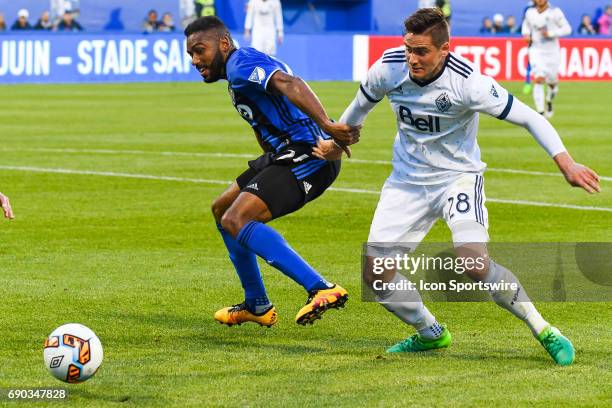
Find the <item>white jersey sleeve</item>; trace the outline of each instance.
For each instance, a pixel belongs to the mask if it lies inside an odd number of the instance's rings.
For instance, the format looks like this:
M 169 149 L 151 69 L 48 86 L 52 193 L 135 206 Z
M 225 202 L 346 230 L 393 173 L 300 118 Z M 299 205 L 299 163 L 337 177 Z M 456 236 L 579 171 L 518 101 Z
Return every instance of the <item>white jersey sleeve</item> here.
M 362 81 L 358 90 L 355 98 L 341 116 L 340 122 L 355 126 L 363 123 L 367 115 L 385 96 L 394 87 L 393 84 L 400 81 L 394 73 L 389 71 L 392 69 L 388 64 L 384 64 L 384 61 L 393 60 L 403 58 L 403 47 L 398 47 L 385 52 L 382 57 L 371 66 L 366 76 Z
M 386 79 L 384 77 L 384 67 L 382 64 L 382 59 L 378 59 L 370 68 L 366 76 L 362 81 L 360 85 L 361 96 L 371 103 L 378 103 L 384 98 L 388 90 L 385 86 Z
M 465 106 L 472 110 L 490 115 L 499 119 L 505 119 L 511 109 L 513 101 L 513 96 L 505 88 L 500 85 L 492 78 L 475 71 L 465 82 L 463 100 Z
M 560 37 L 570 35 L 572 31 L 572 29 L 563 12 L 560 8 L 555 8 L 552 14 L 553 17 L 551 27 L 548 32 L 549 37 Z

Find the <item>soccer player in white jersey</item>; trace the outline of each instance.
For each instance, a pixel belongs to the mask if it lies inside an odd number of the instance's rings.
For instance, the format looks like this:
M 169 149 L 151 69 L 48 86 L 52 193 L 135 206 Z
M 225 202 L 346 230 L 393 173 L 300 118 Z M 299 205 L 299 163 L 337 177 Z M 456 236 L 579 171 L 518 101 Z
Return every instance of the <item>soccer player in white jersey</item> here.
M 259 51 L 272 56 L 276 55 L 276 43 L 282 44 L 283 38 L 283 25 L 282 8 L 280 0 L 250 0 L 247 6 L 247 13 L 245 21 L 245 39 L 248 40 L 250 36 L 252 40 L 251 46 Z
M 534 81 L 533 92 L 534 103 L 537 111 L 549 118 L 553 116 L 553 100 L 558 92 L 558 73 L 560 62 L 560 50 L 559 37 L 571 34 L 572 29 L 560 8 L 552 6 L 547 0 L 534 0 L 534 6 L 526 10 L 522 28 L 522 34 L 530 45 L 529 50 L 529 60 Z M 548 89 L 545 93 L 545 84 Z
M 488 224 L 483 175 L 485 168 L 476 139 L 480 112 L 526 128 L 557 164 L 570 185 L 581 187 L 590 193 L 599 192 L 599 177 L 595 172 L 573 161 L 555 130 L 546 119 L 510 94 L 492 78 L 481 74 L 471 62 L 449 51 L 449 35 L 447 23 L 439 10 L 427 8 L 418 10 L 405 21 L 405 46 L 387 50 L 370 69 L 355 97 L 339 121 L 356 126 L 361 125 L 370 111 L 386 96 L 396 116 L 398 129 L 393 150 L 393 171 L 385 183 L 372 222 L 369 236 L 368 263 L 372 263 L 374 256 L 389 256 L 373 243 L 420 243 L 437 219 L 443 218 L 450 229 L 458 257 L 484 258 L 483 268 L 474 267 L 465 271 L 472 279 L 489 283 L 516 283 L 518 290 L 490 292 L 493 300 L 525 323 L 555 361 L 564 366 L 574 360 L 574 349 L 571 342 L 541 316 L 512 272 L 487 257 Z M 412 291 L 407 299 L 405 291 L 377 290 L 377 301 L 404 322 L 415 327 L 418 333 L 390 348 L 387 352 L 412 352 L 447 347 L 451 341 L 450 331 L 439 323 L 423 303 L 418 291 Z M 315 152 L 318 156 L 330 160 L 341 156 L 342 150 L 330 141 L 320 141 Z M 406 278 L 394 270 L 386 270 L 382 276 L 385 282 L 401 283 Z M 371 269 L 365 267 L 363 280 L 371 285 L 374 279 Z M 340 142 L 353 143 L 357 141 L 348 139 Z

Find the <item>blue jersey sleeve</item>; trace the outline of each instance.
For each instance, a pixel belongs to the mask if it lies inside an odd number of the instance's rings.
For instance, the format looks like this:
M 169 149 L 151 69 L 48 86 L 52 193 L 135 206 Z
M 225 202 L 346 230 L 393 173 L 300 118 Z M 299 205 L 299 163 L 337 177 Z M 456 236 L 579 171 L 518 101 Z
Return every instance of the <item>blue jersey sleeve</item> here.
M 228 68 L 227 77 L 233 88 L 239 90 L 248 88 L 266 92 L 268 83 L 273 74 L 279 70 L 287 73 L 291 73 L 287 66 L 281 62 L 265 54 L 255 50 L 247 48 L 237 50 L 227 67 Z

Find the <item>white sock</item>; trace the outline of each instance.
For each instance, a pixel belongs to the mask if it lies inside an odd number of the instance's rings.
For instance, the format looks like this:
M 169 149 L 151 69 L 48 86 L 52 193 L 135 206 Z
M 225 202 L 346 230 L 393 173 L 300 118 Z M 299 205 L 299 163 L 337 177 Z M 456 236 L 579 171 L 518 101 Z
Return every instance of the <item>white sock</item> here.
M 535 107 L 537 112 L 542 114 L 545 110 L 545 104 L 544 85 L 542 84 L 534 84 L 533 91 L 533 95 Z
M 401 320 L 406 323 L 413 326 L 418 332 L 425 331 L 428 338 L 436 338 L 440 335 L 435 336 L 436 328 L 432 329 L 431 334 L 428 330 L 437 323 L 435 318 L 423 303 L 420 295 L 417 290 L 407 291 L 409 290 L 396 290 L 392 291 L 379 292 L 376 298 L 377 302 L 381 303 L 386 309 L 395 315 Z M 391 282 L 396 284 L 407 279 L 397 272 Z
M 546 95 L 546 102 L 552 102 L 553 98 L 554 99 L 558 92 L 558 85 L 556 84 L 548 84 L 548 89 Z
M 515 316 L 525 322 L 535 337 L 541 332 L 550 324 L 544 320 L 528 297 L 525 290 L 520 283 L 514 274 L 506 268 L 490 260 L 489 273 L 483 282 L 492 283 L 498 283 L 503 280 L 506 283 L 517 283 L 518 290 L 506 290 L 490 291 L 490 294 L 495 303 L 507 310 Z
M 432 325 L 424 329 L 420 330 L 418 330 L 419 335 L 424 338 L 429 339 L 436 339 L 440 337 L 441 336 L 444 329 L 436 320 Z

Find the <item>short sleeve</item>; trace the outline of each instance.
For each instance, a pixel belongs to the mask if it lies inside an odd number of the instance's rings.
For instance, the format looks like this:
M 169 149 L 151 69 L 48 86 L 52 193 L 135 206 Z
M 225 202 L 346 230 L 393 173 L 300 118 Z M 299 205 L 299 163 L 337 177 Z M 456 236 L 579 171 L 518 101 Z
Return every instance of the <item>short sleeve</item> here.
M 466 88 L 464 91 L 466 105 L 471 110 L 488 114 L 499 119 L 505 119 L 510 111 L 513 101 L 513 95 L 500 85 L 491 77 L 474 72 L 465 83 Z
M 291 74 L 290 70 L 281 62 L 262 53 L 242 54 L 236 55 L 236 60 L 231 63 L 228 67 L 228 78 L 233 88 L 237 89 L 246 88 L 257 89 L 263 92 L 266 92 L 269 80 L 275 72 L 280 71 Z
M 371 103 L 378 103 L 384 98 L 387 92 L 383 72 L 382 59 L 378 59 L 370 68 L 366 76 L 361 82 L 360 87 L 361 94 Z

